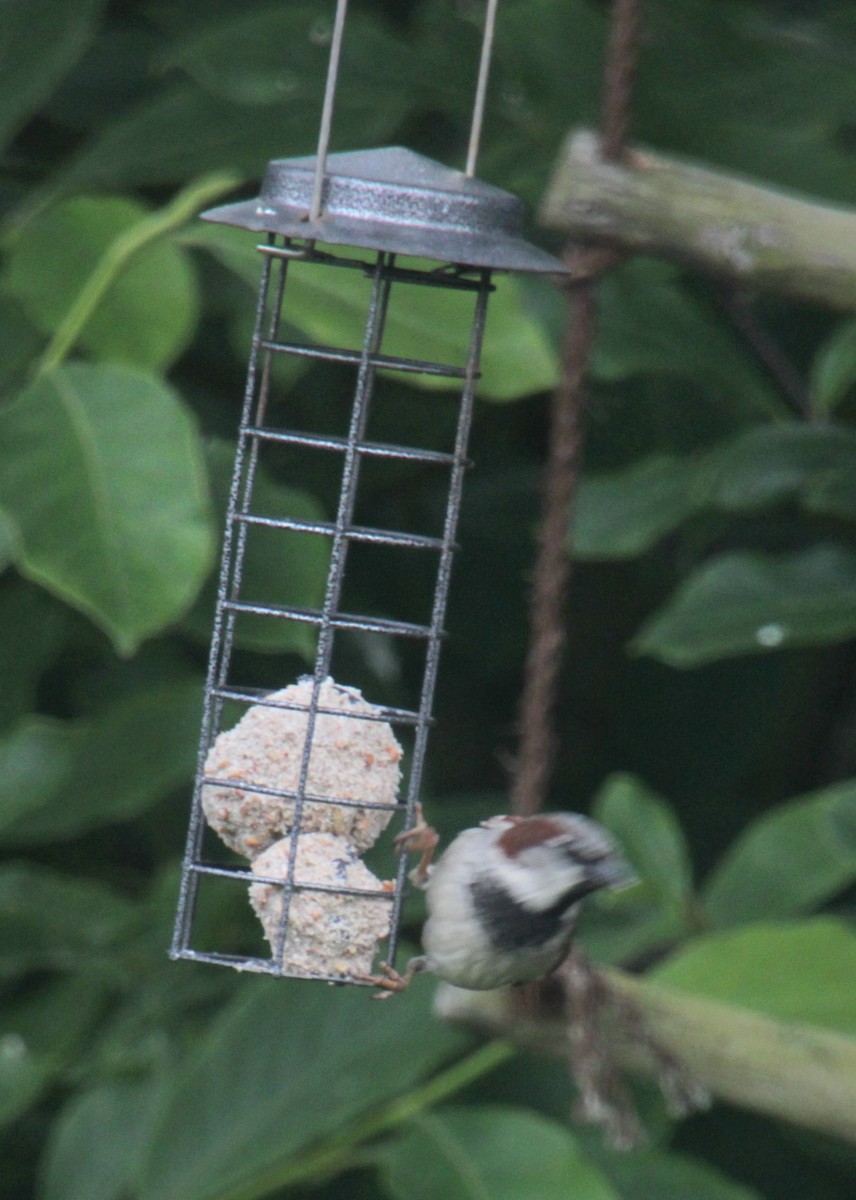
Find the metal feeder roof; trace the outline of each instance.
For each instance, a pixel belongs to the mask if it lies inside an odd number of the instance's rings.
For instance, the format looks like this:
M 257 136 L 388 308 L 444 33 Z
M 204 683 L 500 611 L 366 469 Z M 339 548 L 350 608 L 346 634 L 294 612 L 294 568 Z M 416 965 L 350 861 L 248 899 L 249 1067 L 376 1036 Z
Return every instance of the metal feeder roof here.
M 326 159 L 322 213 L 317 221 L 308 221 L 317 157 L 310 156 L 270 161 L 258 199 L 221 206 L 201 214 L 204 220 L 330 244 L 375 249 L 475 267 L 538 273 L 568 273 L 562 261 L 528 242 L 521 236 L 525 208 L 518 197 L 400 146 L 333 154 Z

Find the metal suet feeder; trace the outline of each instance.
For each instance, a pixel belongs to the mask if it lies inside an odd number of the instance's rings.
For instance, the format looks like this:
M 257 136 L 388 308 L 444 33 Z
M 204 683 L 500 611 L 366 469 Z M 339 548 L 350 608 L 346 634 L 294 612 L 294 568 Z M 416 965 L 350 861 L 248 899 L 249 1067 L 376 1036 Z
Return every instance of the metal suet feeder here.
M 197 772 L 172 957 L 267 973 L 346 983 L 360 983 L 378 958 L 394 963 L 406 874 L 403 857 L 391 882 L 378 880 L 361 858 L 398 814 L 409 829 L 415 817 L 429 732 L 486 312 L 493 271 L 564 273 L 564 264 L 521 238 L 523 205 L 516 197 L 473 178 L 497 0 L 488 3 L 467 170 L 458 172 L 401 147 L 326 154 L 347 0 L 338 0 L 317 154 L 269 163 L 258 199 L 219 207 L 203 214 L 204 219 L 265 234 L 261 283 L 226 522 Z M 443 377 L 460 385 L 454 444 L 446 451 L 369 440 L 369 416 L 378 372 Z M 420 624 L 344 610 L 342 600 L 349 551 L 362 543 L 427 556 L 436 563 L 429 619 Z M 296 262 L 315 269 L 360 272 L 368 281 L 362 345 L 355 347 L 310 344 L 286 339 L 289 270 Z M 399 291 L 410 287 L 447 289 L 473 298 L 467 357 L 460 364 L 401 357 L 383 352 L 385 319 Z M 247 599 L 242 590 L 247 538 L 258 528 L 325 539 L 331 553 L 324 597 L 318 608 L 296 608 L 275 597 Z M 373 460 L 394 460 L 447 473 L 445 516 L 437 537 L 356 523 L 362 469 Z M 330 677 L 335 641 L 343 630 L 423 643 L 424 666 L 417 704 L 408 709 L 372 704 L 356 689 Z M 287 427 L 270 404 L 273 361 L 279 355 L 299 356 L 353 368 L 353 401 L 346 435 L 310 432 Z M 259 456 L 265 446 L 288 447 L 293 454 L 325 452 L 341 458 L 341 481 L 335 517 L 329 521 L 273 517 L 261 511 L 254 493 Z M 313 674 L 270 693 L 251 688 L 237 679 L 233 652 L 236 623 L 247 618 L 300 623 L 317 631 Z M 248 891 L 272 953 L 240 955 L 193 945 L 202 890 L 223 880 Z M 208 825 L 240 860 L 239 865 L 205 849 Z M 226 729 L 224 717 L 238 706 L 244 716 Z M 404 757 L 407 783 L 398 795 Z M 404 756 L 396 731 L 408 742 Z

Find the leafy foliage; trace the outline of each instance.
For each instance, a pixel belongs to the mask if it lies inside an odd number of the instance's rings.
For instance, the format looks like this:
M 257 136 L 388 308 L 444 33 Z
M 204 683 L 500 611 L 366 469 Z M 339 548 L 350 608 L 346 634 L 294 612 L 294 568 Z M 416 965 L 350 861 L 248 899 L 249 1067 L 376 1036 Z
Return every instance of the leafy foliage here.
M 93 617 L 110 635 L 120 653 L 131 653 L 142 639 L 176 619 L 190 603 L 211 563 L 212 537 L 200 453 L 192 420 L 170 388 L 157 378 L 129 368 L 74 363 L 37 378 L 0 411 L 4 456 L 0 500 L 18 531 L 16 557 L 23 574 Z
M 654 973 L 658 981 L 789 1020 L 852 1033 L 856 1025 L 852 1002 L 852 985 L 856 968 L 856 938 L 846 924 L 830 918 L 819 918 L 796 925 L 759 923 L 697 939 Z
M 692 866 L 688 849 L 676 817 L 667 804 L 633 777 L 613 776 L 606 783 L 594 802 L 593 813 L 615 836 L 631 864 L 662 903 L 682 915 L 692 895 Z
M 704 908 L 717 926 L 736 924 L 749 919 L 787 917 L 815 908 L 852 884 L 856 859 L 856 791 L 851 780 L 772 808 L 743 832 L 704 885 Z
M 2 48 L 0 106 L 0 142 L 5 146 L 10 138 L 49 97 L 63 76 L 77 61 L 96 35 L 98 18 L 103 5 L 102 0 L 63 0 L 59 4 L 44 0 L 33 6 L 24 0 L 13 0 L 0 11 L 0 44 Z M 34 29 L 39 29 L 39 37 L 34 36 Z
M 697 568 L 663 609 L 640 630 L 633 644 L 638 652 L 651 653 L 674 666 L 692 666 L 734 654 L 762 652 L 785 645 L 809 645 L 850 639 L 856 631 L 856 553 L 850 548 L 822 543 L 805 552 L 771 556 L 743 551 L 713 556 Z
M 146 809 L 187 779 L 195 764 L 190 748 L 201 717 L 198 678 L 188 682 L 166 683 L 139 689 L 114 702 L 104 714 L 71 722 L 45 718 L 26 718 L 9 732 L 0 749 L 0 785 L 9 796 L 18 796 L 20 802 L 7 804 L 0 830 L 0 840 L 13 844 L 60 840 L 115 821 L 128 820 Z
M 426 1200 L 441 1193 L 458 1200 L 489 1196 L 504 1200 L 524 1194 L 585 1200 L 615 1200 L 615 1192 L 583 1156 L 568 1129 L 526 1111 L 474 1107 L 469 1109 L 439 1111 L 421 1118 L 408 1134 L 381 1150 L 380 1161 L 388 1193 L 397 1200 Z
M 431 1017 L 429 982 L 382 1006 L 364 994 L 166 963 L 198 730 L 201 684 L 260 255 L 250 234 L 185 219 L 244 179 L 251 195 L 267 159 L 313 152 L 330 36 L 329 3 L 103 4 L 95 0 L 9 0 L 0 7 L 0 135 L 9 165 L 0 185 L 0 1135 L 9 1151 L 0 1200 L 251 1200 L 290 1194 L 659 1200 L 850 1199 L 856 1168 L 853 1153 L 721 1107 L 682 1126 L 643 1094 L 654 1146 L 620 1157 L 568 1122 L 567 1081 L 547 1061 L 515 1061 L 502 1043 L 477 1049 Z M 657 985 L 853 1038 L 856 724 L 856 337 L 853 319 L 769 298 L 722 304 L 722 290 L 670 263 L 630 258 L 603 279 L 572 546 L 575 557 L 553 805 L 593 812 L 622 844 L 640 883 L 588 903 L 580 934 L 593 957 L 648 972 Z M 443 835 L 507 806 L 503 760 L 513 752 L 543 447 L 566 310 L 549 281 L 501 278 L 490 306 L 474 434 L 425 795 Z M 856 20 L 846 5 L 775 0 L 650 0 L 634 113 L 634 137 L 661 150 L 852 204 Z M 400 143 L 455 166 L 465 157 L 482 7 L 445 0 L 351 5 L 332 149 Z M 567 129 L 597 120 L 608 7 L 593 0 L 507 0 L 501 8 L 479 174 L 536 206 Z M 329 542 L 304 533 L 254 528 L 245 539 L 247 595 L 296 607 L 317 605 L 325 587 Z M 292 263 L 287 322 L 300 339 L 359 346 L 366 282 L 359 272 L 318 271 Z M 369 526 L 436 531 L 445 487 L 437 472 L 384 461 L 364 466 L 358 519 Z M 438 379 L 411 385 L 380 378 L 370 438 L 447 450 L 457 400 Z M 263 449 L 256 496 L 266 515 L 319 522 L 333 517 L 341 464 L 322 456 L 304 469 L 282 446 Z M 337 433 L 347 424 L 353 380 L 347 370 L 305 361 L 275 370 L 272 402 L 285 423 Z M 461 362 L 470 318 L 464 299 L 437 291 L 391 311 L 384 348 L 395 354 Z M 346 596 L 356 610 L 425 620 L 425 568 L 370 550 L 350 554 Z M 260 689 L 288 684 L 313 658 L 312 629 L 248 616 L 234 630 L 243 671 Z M 407 646 L 351 635 L 337 644 L 342 670 L 375 701 L 413 705 L 422 666 Z M 252 918 L 226 894 L 199 913 L 208 944 L 241 947 Z
M 542 324 L 528 311 L 514 277 L 499 277 L 490 309 L 489 344 L 492 355 L 485 361 L 480 382 L 480 395 L 496 400 L 513 399 L 530 391 L 541 391 L 553 385 L 559 372 L 556 353 Z M 407 303 L 391 307 L 384 326 L 384 352 L 403 357 L 417 358 L 426 356 L 426 333 L 430 331 L 430 357 L 456 366 L 466 362 L 473 301 L 465 295 L 411 287 L 406 293 Z M 362 344 L 369 281 L 356 273 L 319 274 L 298 264 L 292 270 L 289 284 L 294 326 L 316 343 L 357 348 Z M 257 287 L 259 266 L 254 244 L 242 231 L 222 225 L 208 225 L 184 236 L 187 243 L 204 248 L 253 287 Z M 418 386 L 428 388 L 448 388 L 448 380 L 421 374 L 413 379 Z M 412 266 L 429 265 L 413 261 Z
M 281 987 L 269 982 L 247 989 L 221 1017 L 175 1077 L 173 1091 L 159 1117 L 143 1166 L 142 1196 L 202 1198 L 263 1193 L 264 1182 L 273 1187 L 302 1150 L 412 1084 L 458 1046 L 457 1036 L 437 1025 L 402 1058 L 396 1051 L 413 1027 L 427 1022 L 427 996 L 414 992 L 396 1012 L 379 1005 L 366 1006 L 364 993 L 354 992 L 345 997 L 329 988 L 319 996 L 308 994 L 305 982 Z M 210 1098 L 204 1107 L 196 1103 L 201 1094 Z M 219 1085 L 225 1078 L 232 1082 L 226 1090 Z M 235 1122 L 235 1111 L 245 1115 Z
M 153 244 L 137 255 L 106 293 L 81 334 L 81 348 L 97 358 L 153 368 L 168 366 L 187 347 L 198 316 L 198 298 L 194 272 L 186 254 L 174 245 L 163 241 Z M 141 219 L 146 210 L 137 202 L 119 197 L 76 197 L 40 216 L 10 255 L 6 277 L 8 292 L 17 298 L 32 323 L 47 335 L 53 333 L 92 272 L 93 263 L 104 255 L 118 236 Z M 63 272 L 58 278 L 54 269 L 57 245 L 65 246 Z

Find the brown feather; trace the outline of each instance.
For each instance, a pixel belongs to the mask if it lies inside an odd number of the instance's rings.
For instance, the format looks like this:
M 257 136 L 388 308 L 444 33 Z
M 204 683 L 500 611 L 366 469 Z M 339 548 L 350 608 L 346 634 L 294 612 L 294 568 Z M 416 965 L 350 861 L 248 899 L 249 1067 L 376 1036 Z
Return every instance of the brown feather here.
M 514 859 L 523 851 L 533 845 L 542 844 L 567 832 L 564 826 L 546 817 L 519 818 L 499 837 L 496 843 L 508 858 Z

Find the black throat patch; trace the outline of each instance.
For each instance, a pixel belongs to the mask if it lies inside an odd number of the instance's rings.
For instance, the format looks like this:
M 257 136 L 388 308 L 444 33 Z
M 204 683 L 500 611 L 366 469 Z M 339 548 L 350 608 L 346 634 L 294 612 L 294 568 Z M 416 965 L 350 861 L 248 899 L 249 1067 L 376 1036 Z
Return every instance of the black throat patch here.
M 567 927 L 563 919 L 568 909 L 593 888 L 589 882 L 582 881 L 564 893 L 548 908 L 541 910 L 529 910 L 511 897 L 505 889 L 481 878 L 474 881 L 469 888 L 475 909 L 490 937 L 491 942 L 496 950 L 505 952 L 517 950 L 527 946 L 537 947 L 545 944 Z

